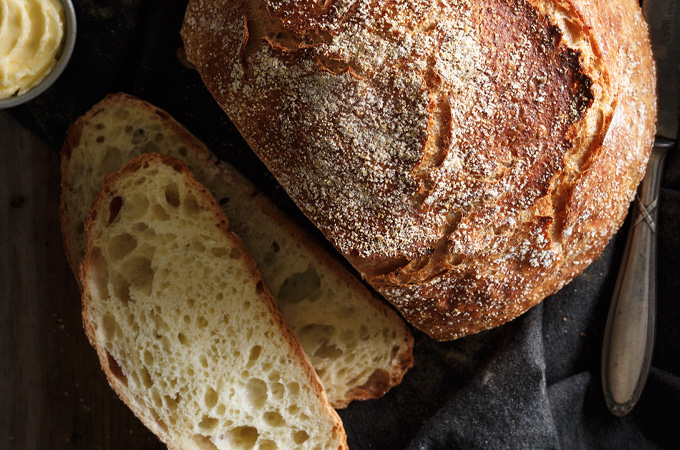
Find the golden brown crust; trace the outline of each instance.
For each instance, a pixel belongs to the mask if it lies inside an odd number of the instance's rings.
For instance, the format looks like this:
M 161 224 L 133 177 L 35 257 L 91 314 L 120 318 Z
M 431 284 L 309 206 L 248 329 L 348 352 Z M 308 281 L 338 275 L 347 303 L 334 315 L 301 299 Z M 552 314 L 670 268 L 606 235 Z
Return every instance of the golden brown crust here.
M 653 63 L 646 29 L 635 1 L 540 0 L 473 2 L 337 0 L 319 4 L 249 0 L 241 3 L 191 0 L 182 31 L 188 57 L 195 64 L 209 90 L 291 197 L 332 243 L 413 324 L 437 339 L 452 339 L 505 323 L 521 314 L 564 285 L 596 258 L 623 220 L 648 158 L 656 112 Z

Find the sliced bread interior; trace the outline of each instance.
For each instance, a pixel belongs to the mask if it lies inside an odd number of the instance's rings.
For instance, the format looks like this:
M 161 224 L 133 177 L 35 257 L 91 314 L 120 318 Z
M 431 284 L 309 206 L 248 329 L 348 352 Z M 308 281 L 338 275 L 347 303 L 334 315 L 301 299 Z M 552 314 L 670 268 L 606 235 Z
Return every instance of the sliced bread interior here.
M 96 197 L 87 224 L 87 251 L 80 271 L 83 290 L 83 316 L 86 331 L 112 387 L 136 414 L 169 448 L 186 449 L 346 449 L 345 435 L 339 418 L 328 402 L 317 377 L 280 312 L 242 242 L 227 229 L 227 219 L 212 195 L 194 179 L 187 165 L 166 155 L 148 154 L 130 161 L 120 170 L 105 179 L 101 193 Z
M 400 381 L 413 362 L 412 353 L 413 337 L 402 319 L 367 289 L 336 260 L 280 211 L 241 174 L 228 164 L 218 161 L 205 145 L 164 111 L 134 97 L 122 93 L 110 95 L 96 105 L 70 128 L 62 152 L 61 222 L 67 256 L 75 273 L 85 251 L 84 223 L 88 209 L 106 175 L 117 170 L 129 159 L 147 152 L 164 153 L 185 161 L 199 181 L 211 191 L 227 214 L 231 230 L 243 240 L 256 262 L 260 271 L 318 374 L 333 406 L 337 408 L 345 407 L 352 400 L 379 397 Z

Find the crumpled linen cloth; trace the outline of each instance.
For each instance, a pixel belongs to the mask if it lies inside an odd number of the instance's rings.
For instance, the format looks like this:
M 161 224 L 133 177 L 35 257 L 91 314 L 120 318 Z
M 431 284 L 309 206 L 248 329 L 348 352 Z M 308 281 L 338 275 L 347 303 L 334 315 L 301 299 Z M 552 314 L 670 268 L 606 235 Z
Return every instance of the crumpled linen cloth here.
M 379 400 L 356 402 L 340 412 L 351 449 L 600 449 L 633 449 L 680 448 L 680 268 L 680 155 L 676 152 L 668 156 L 659 205 L 657 326 L 653 364 L 643 395 L 632 413 L 622 418 L 613 417 L 606 408 L 601 385 L 600 358 L 604 328 L 629 223 L 614 237 L 600 258 L 575 280 L 518 319 L 499 328 L 451 342 L 437 343 L 415 329 L 415 364 L 401 384 Z M 180 29 L 187 0 L 127 0 L 115 2 L 76 0 L 78 34 L 75 52 L 64 74 L 49 91 L 28 104 L 9 111 L 17 120 L 58 149 L 70 124 L 108 93 L 126 91 L 168 111 L 209 146 L 221 158 L 233 164 L 305 226 L 309 225 L 250 150 L 205 88 L 196 72 L 182 64 Z

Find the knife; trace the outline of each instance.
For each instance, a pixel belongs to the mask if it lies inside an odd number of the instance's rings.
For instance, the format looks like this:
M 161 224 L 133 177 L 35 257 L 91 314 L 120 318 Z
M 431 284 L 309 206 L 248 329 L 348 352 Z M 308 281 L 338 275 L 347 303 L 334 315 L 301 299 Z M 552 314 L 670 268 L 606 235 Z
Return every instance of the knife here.
M 649 26 L 652 49 L 657 69 L 657 103 L 658 109 L 657 132 L 646 173 L 633 206 L 631 226 L 606 325 L 602 353 L 602 379 L 604 395 L 608 407 L 615 416 L 623 416 L 629 413 L 640 398 L 650 367 L 654 339 L 656 295 L 656 226 L 658 197 L 664 159 L 667 151 L 677 145 L 680 97 L 680 4 L 675 0 L 644 0 L 642 7 L 644 16 Z

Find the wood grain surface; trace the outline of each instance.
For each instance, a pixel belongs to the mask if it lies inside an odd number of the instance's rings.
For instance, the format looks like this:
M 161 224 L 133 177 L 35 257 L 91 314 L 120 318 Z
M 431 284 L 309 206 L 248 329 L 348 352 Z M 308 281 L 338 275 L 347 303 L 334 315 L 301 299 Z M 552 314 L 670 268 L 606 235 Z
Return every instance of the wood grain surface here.
M 59 154 L 21 127 L 5 112 L 0 111 L 0 251 L 2 258 L 0 268 L 0 449 L 160 449 L 165 448 L 123 404 L 109 387 L 96 357 L 84 334 L 80 312 L 80 297 L 75 279 L 68 267 L 63 249 L 58 216 L 59 200 Z

